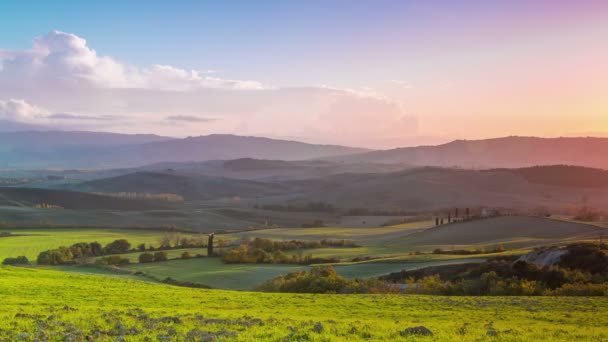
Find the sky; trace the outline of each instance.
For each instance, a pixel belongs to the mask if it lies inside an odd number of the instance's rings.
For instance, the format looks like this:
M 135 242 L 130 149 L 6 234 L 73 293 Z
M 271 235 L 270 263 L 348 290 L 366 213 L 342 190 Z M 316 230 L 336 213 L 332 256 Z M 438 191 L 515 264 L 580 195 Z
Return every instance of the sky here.
M 423 0 L 191 1 L 8 1 L 0 1 L 0 130 L 39 129 L 93 130 L 127 133 L 150 133 L 179 137 L 223 133 L 293 139 L 309 142 L 379 148 L 443 143 L 455 139 L 476 139 L 514 135 L 537 136 L 608 136 L 608 1 L 518 0 L 491 1 Z

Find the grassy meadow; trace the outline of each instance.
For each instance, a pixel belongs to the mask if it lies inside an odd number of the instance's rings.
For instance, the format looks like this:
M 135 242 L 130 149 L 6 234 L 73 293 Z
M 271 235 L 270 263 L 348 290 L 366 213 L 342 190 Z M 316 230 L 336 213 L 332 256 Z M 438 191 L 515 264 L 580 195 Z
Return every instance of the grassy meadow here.
M 96 241 L 104 245 L 118 239 L 127 239 L 135 248 L 139 243 L 144 243 L 148 245 L 158 245 L 160 240 L 167 232 L 159 230 L 129 229 L 73 228 L 21 228 L 17 229 L 2 229 L 0 232 L 10 232 L 15 236 L 0 237 L 0 259 L 22 255 L 27 257 L 31 260 L 35 260 L 40 252 L 62 246 L 69 246 L 76 243 L 83 242 L 91 242 Z M 190 235 L 181 233 L 184 237 Z
M 564 341 L 578 340 L 597 341 L 608 339 L 608 298 L 560 297 L 446 297 L 401 295 L 336 295 L 276 294 L 193 289 L 105 276 L 78 274 L 36 269 L 0 267 L 0 300 L 2 307 L 0 314 L 0 341 L 81 341 L 85 340 L 108 341 L 354 341 L 533 341 L 541 340 Z M 419 337 L 402 334 L 408 327 L 424 326 L 432 331 L 433 337 Z

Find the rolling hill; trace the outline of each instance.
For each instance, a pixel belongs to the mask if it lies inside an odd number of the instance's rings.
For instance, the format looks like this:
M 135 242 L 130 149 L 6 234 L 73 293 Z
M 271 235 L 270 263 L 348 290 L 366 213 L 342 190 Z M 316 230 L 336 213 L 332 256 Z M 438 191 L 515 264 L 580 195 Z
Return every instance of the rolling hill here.
M 346 163 L 340 163 L 318 160 L 291 161 L 245 158 L 230 160 L 216 160 L 201 162 L 185 162 L 181 163 L 175 162 L 151 164 L 137 169 L 143 171 L 165 171 L 170 170 L 216 177 L 268 181 L 282 181 L 318 178 L 345 173 L 380 173 L 400 171 L 408 166 L 397 164 Z
M 80 192 L 61 190 L 30 188 L 16 188 L 4 187 L 0 189 L 0 206 L 17 207 L 32 207 L 42 204 L 46 204 L 60 207 L 64 209 L 85 210 L 112 209 L 110 210 L 139 210 L 162 209 L 167 208 L 168 204 L 157 201 L 145 200 L 123 199 L 95 194 Z
M 71 190 L 110 193 L 119 192 L 158 193 L 171 193 L 180 195 L 191 201 L 220 199 L 236 197 L 245 198 L 259 204 L 277 204 L 319 202 L 329 203 L 339 208 L 357 208 L 380 209 L 398 208 L 415 212 L 420 212 L 455 207 L 493 207 L 523 209 L 527 210 L 542 207 L 564 210 L 581 207 L 585 198 L 586 204 L 600 208 L 608 208 L 608 171 L 570 166 L 547 166 L 542 167 L 515 169 L 471 170 L 431 167 L 414 168 L 395 172 L 373 173 L 344 173 L 323 177 L 294 180 L 274 180 L 256 181 L 203 175 L 195 172 L 175 171 L 146 171 L 92 181 L 74 185 Z M 278 164 L 283 165 L 293 165 L 285 162 L 238 162 L 234 165 L 245 165 L 248 171 L 263 173 L 260 169 Z
M 148 135 L 132 135 L 92 132 L 29 131 L 25 132 L 0 133 L 0 167 L 9 168 L 57 168 L 61 169 L 80 168 L 90 169 L 132 167 L 162 162 L 182 162 L 216 160 L 224 160 L 245 158 L 296 160 L 322 158 L 363 152 L 368 150 L 334 145 L 316 145 L 299 142 L 264 138 L 229 135 L 211 135 L 179 139 Z
M 289 182 L 293 196 L 282 200 L 326 202 L 342 208 L 399 208 L 415 211 L 435 210 L 457 206 L 481 207 L 485 206 L 522 209 L 529 209 L 543 207 L 563 210 L 581 207 L 583 203 L 600 208 L 608 208 L 608 171 L 564 166 L 554 166 L 541 168 L 478 170 L 470 170 L 430 167 L 416 168 L 397 172 L 380 174 L 345 174 L 315 179 Z M 273 199 L 277 202 L 282 199 Z
M 73 188 L 80 191 L 108 193 L 126 192 L 148 194 L 175 194 L 183 196 L 187 200 L 205 200 L 238 197 L 245 197 L 252 198 L 282 194 L 289 190 L 280 184 L 223 178 L 169 171 L 170 172 L 138 172 L 110 178 L 95 180 L 77 185 Z
M 608 138 L 548 138 L 526 137 L 507 137 L 483 140 L 459 140 L 436 146 L 409 147 L 363 153 L 354 155 L 338 157 L 330 160 L 346 162 L 389 163 L 402 163 L 411 165 L 474 168 L 516 168 L 543 165 L 565 164 L 608 169 L 608 159 L 605 154 L 608 149 Z

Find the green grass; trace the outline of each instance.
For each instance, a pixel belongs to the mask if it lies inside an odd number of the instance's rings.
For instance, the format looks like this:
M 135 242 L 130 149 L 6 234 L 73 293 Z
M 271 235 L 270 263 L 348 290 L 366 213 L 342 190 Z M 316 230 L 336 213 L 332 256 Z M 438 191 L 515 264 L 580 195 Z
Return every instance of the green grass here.
M 123 268 L 144 272 L 158 279 L 162 279 L 169 277 L 182 281 L 194 282 L 216 288 L 236 290 L 251 290 L 258 284 L 270 278 L 293 271 L 307 268 L 306 266 L 296 265 L 254 264 L 225 264 L 218 258 L 197 258 L 186 260 L 173 260 L 165 262 L 161 262 L 145 264 L 131 264 Z
M 157 230 L 115 229 L 72 229 L 58 228 L 24 229 L 4 229 L 0 231 L 7 231 L 18 235 L 19 236 L 0 237 L 0 261 L 7 257 L 13 257 L 23 255 L 34 261 L 39 253 L 45 250 L 56 248 L 62 246 L 68 246 L 80 242 L 91 242 L 96 241 L 104 245 L 118 239 L 126 239 L 135 247 L 141 243 L 145 243 L 149 245 L 158 245 L 160 238 L 164 236 L 165 232 Z M 182 234 L 184 237 L 188 234 Z
M 225 264 L 218 258 L 198 258 L 186 260 L 175 260 L 145 264 L 132 264 L 122 268 L 136 271 L 140 271 L 159 279 L 170 277 L 179 280 L 203 284 L 215 288 L 235 290 L 253 290 L 259 284 L 268 279 L 297 270 L 306 270 L 310 266 L 271 264 Z M 417 260 L 406 260 L 402 262 L 391 260 L 391 262 L 368 262 L 337 264 L 333 265 L 339 274 L 350 279 L 374 277 L 403 270 L 410 270 L 433 266 L 472 262 L 481 262 L 486 259 L 472 257 L 451 259 L 444 256 L 439 256 L 435 259 L 429 258 Z M 77 272 L 88 271 L 79 267 L 63 268 L 62 269 Z
M 232 341 L 541 341 L 599 341 L 608 339 L 608 298 L 500 297 L 448 297 L 389 295 L 326 295 L 257 293 L 191 289 L 97 275 L 69 274 L 54 271 L 0 267 L 0 304 L 0 340 L 9 341 L 47 340 L 52 341 L 119 341 L 199 341 L 203 340 Z M 403 337 L 398 333 L 407 328 L 422 325 L 428 328 L 435 334 L 427 338 Z

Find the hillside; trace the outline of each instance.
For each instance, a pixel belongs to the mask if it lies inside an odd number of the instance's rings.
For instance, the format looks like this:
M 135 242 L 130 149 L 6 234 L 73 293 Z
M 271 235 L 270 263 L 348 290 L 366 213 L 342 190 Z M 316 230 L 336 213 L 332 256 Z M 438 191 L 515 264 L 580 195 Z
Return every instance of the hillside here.
M 6 319 L 0 320 L 0 339 L 9 341 L 30 340 L 42 336 L 49 340 L 113 340 L 141 341 L 158 339 L 192 341 L 232 340 L 241 341 L 275 341 L 280 340 L 385 341 L 403 338 L 400 333 L 408 328 L 423 325 L 431 330 L 438 341 L 487 339 L 488 331 L 496 332 L 495 341 L 512 341 L 514 336 L 522 340 L 541 340 L 547 337 L 547 331 L 560 331 L 551 336 L 551 341 L 599 340 L 604 336 L 608 299 L 598 298 L 593 299 L 593 310 L 589 310 L 589 298 L 548 298 L 485 297 L 473 300 L 467 297 L 447 297 L 384 295 L 327 295 L 258 293 L 181 288 L 109 276 L 69 274 L 53 271 L 8 267 L 0 267 L 0 299 Z M 500 309 L 500 320 L 489 319 Z
M 474 207 L 489 206 L 507 208 L 530 209 L 541 207 L 565 209 L 577 208 L 582 205 L 582 198 L 586 196 L 589 205 L 601 208 L 608 208 L 608 187 L 588 186 L 590 184 L 600 184 L 605 181 L 606 171 L 559 166 L 545 169 L 491 170 L 470 170 L 427 167 L 382 174 L 345 174 L 316 179 L 288 182 L 296 200 L 326 202 L 340 207 L 351 208 L 355 207 L 370 208 L 400 208 L 408 210 L 432 210 L 467 206 Z M 549 176 L 558 174 L 567 176 Z
M 279 184 L 274 184 L 252 181 L 231 179 L 168 171 L 169 172 L 138 172 L 110 178 L 95 180 L 77 185 L 74 188 L 83 191 L 106 193 L 113 193 L 124 192 L 154 194 L 175 194 L 183 196 L 187 200 L 202 200 L 237 197 L 251 198 L 281 194 L 285 193 L 286 189 Z
M 62 169 L 77 168 L 106 168 L 133 167 L 162 162 L 182 162 L 216 160 L 225 160 L 243 158 L 298 160 L 320 158 L 363 152 L 367 150 L 362 149 L 331 145 L 316 145 L 299 142 L 264 138 L 229 135 L 211 135 L 178 139 L 149 135 L 131 135 L 93 132 L 27 131 L 29 132 L 0 133 L 0 167 L 11 168 L 58 168 Z
M 443 145 L 400 148 L 380 151 L 374 151 L 355 155 L 339 157 L 331 159 L 346 162 L 392 163 L 403 163 L 411 165 L 474 168 L 515 168 L 542 165 L 548 165 L 565 164 L 608 169 L 608 160 L 605 155 L 605 151 L 608 151 L 608 138 L 547 138 L 525 137 L 506 137 L 501 138 L 482 140 L 458 140 Z
M 165 203 L 154 201 L 123 199 L 81 192 L 31 188 L 5 188 L 0 188 L 0 206 L 19 207 L 32 207 L 42 204 L 47 204 L 53 206 L 58 206 L 65 209 L 84 210 L 96 210 L 100 209 L 123 210 L 138 210 L 161 209 L 169 207 Z M 47 209 L 50 211 L 56 210 L 54 209 Z
M 319 178 L 344 173 L 374 173 L 395 172 L 407 167 L 399 164 L 344 163 L 316 160 L 292 161 L 245 158 L 230 160 L 217 160 L 201 162 L 184 162 L 160 163 L 144 166 L 137 169 L 144 171 L 164 171 L 171 170 L 217 177 L 269 181 L 281 181 Z
M 395 208 L 412 211 L 424 211 L 458 207 L 479 207 L 486 206 L 529 210 L 540 207 L 571 210 L 582 205 L 582 198 L 586 197 L 589 205 L 600 208 L 608 207 L 608 171 L 578 167 L 556 166 L 514 169 L 472 170 L 431 167 L 414 168 L 393 172 L 369 173 L 343 173 L 307 179 L 297 171 L 290 173 L 300 162 L 238 160 L 226 162 L 211 162 L 203 167 L 183 168 L 188 171 L 169 169 L 161 171 L 142 171 L 114 177 L 95 180 L 71 186 L 72 190 L 103 193 L 130 192 L 157 194 L 164 193 L 178 194 L 189 200 L 207 200 L 237 197 L 254 200 L 257 204 L 274 204 L 324 202 L 344 209 L 357 208 L 384 209 Z M 244 179 L 224 178 L 225 175 L 238 175 Z M 255 175 L 262 180 L 247 180 Z M 205 172 L 216 176 L 206 176 Z M 222 172 L 228 168 L 233 171 Z

